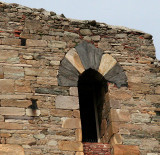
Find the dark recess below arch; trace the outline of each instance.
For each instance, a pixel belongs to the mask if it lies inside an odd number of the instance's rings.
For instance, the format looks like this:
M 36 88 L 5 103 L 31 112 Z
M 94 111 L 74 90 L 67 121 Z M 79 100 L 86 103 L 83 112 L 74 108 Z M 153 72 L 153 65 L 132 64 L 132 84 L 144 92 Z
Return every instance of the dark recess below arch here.
M 83 74 L 79 76 L 78 85 L 79 98 L 80 110 L 81 119 L 82 129 L 82 141 L 85 142 L 98 142 L 100 126 L 102 118 L 102 112 L 104 100 L 104 96 L 107 91 L 108 91 L 107 82 L 103 76 L 100 73 L 93 69 L 87 69 Z

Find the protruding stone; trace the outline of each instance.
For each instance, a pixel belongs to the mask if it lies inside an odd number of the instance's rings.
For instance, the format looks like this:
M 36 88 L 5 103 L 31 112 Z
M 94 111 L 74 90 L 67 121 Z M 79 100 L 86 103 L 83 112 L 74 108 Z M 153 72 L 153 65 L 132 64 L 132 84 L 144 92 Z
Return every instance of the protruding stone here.
M 117 62 L 112 56 L 108 54 L 104 54 L 102 57 L 100 64 L 99 69 L 98 71 L 103 75 L 107 74 L 109 70 L 110 70 L 114 67 Z
M 83 144 L 81 142 L 71 141 L 59 141 L 58 145 L 60 150 L 73 151 L 83 151 Z
M 6 144 L 0 144 L 0 154 L 3 155 L 26 155 L 24 154 L 24 150 L 20 145 Z
M 78 97 L 70 96 L 57 96 L 56 99 L 56 106 L 55 104 L 56 108 L 61 109 L 79 109 L 79 102 Z
M 81 122 L 79 118 L 68 118 L 66 119 L 62 119 L 63 123 L 62 124 L 62 128 L 67 128 L 72 129 L 77 128 L 81 128 Z
M 84 68 L 79 57 L 79 56 L 74 48 L 69 51 L 68 52 L 66 55 L 66 57 L 71 63 L 79 72 L 79 73 L 83 73 L 84 72 Z
M 29 116 L 40 116 L 41 113 L 40 110 L 35 109 L 37 110 L 27 109 L 26 110 L 26 115 Z

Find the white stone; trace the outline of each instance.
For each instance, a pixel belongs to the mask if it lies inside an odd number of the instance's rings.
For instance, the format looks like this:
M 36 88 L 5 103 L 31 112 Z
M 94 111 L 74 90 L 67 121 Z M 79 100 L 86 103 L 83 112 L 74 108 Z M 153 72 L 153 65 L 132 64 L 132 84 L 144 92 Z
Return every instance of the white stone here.
M 53 140 L 50 140 L 48 143 L 49 146 L 56 146 L 57 145 L 57 141 Z
M 61 109 L 79 109 L 79 101 L 78 97 L 72 96 L 60 96 L 62 95 L 56 97 L 56 105 L 55 103 L 56 108 Z
M 66 57 L 71 63 L 79 72 L 79 73 L 83 73 L 85 70 L 80 59 L 79 55 L 77 53 L 75 48 L 73 48 L 69 51 L 68 52 L 66 55 Z
M 106 75 L 104 74 L 108 73 L 108 71 L 112 69 L 115 65 L 117 62 L 112 56 L 108 54 L 104 54 L 102 57 L 99 68 L 98 72 L 99 70 L 99 74 L 100 72 L 102 75 Z
M 40 116 L 41 113 L 40 110 L 38 110 L 26 109 L 26 115 L 29 116 Z

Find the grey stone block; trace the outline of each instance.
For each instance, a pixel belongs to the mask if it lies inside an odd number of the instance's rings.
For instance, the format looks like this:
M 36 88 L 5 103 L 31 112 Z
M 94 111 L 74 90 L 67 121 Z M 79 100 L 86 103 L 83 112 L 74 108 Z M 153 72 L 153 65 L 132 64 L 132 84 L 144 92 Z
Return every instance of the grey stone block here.
M 77 46 L 76 45 L 76 50 L 78 54 L 85 69 L 87 69 L 91 68 L 97 70 L 98 70 L 98 68 L 100 64 L 101 59 L 103 52 L 103 51 L 97 48 L 93 45 L 89 43 L 88 43 L 85 41 L 84 41 L 81 43 Z

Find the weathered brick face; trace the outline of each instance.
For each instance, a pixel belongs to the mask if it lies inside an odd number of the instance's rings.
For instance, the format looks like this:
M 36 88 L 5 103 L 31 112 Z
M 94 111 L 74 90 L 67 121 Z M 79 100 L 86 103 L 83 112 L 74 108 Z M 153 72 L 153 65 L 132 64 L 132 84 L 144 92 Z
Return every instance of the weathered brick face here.
M 87 63 L 81 60 L 81 55 L 76 53 L 76 47 L 84 40 L 99 48 L 99 55 L 102 56 L 99 72 L 105 75 L 108 71 L 104 61 L 110 59 L 110 69 L 118 62 L 121 66 L 127 77 L 128 86 L 116 88 L 120 86 L 108 82 L 108 92 L 105 96 L 105 105 L 103 111 L 104 117 L 101 124 L 101 137 L 100 141 L 103 143 L 110 143 L 113 152 L 124 154 L 130 153 L 130 149 L 136 154 L 148 155 L 152 153 L 156 155 L 160 152 L 159 140 L 160 124 L 160 71 L 159 64 L 155 58 L 155 51 L 151 35 L 138 31 L 126 28 L 112 26 L 92 21 L 87 21 L 71 20 L 57 15 L 53 12 L 48 12 L 42 9 L 32 9 L 14 4 L 5 4 L 0 1 L 0 85 L 0 154 L 6 147 L 15 148 L 5 144 L 16 144 L 21 145 L 20 152 L 24 150 L 26 155 L 33 154 L 49 154 L 82 155 L 84 151 L 82 141 L 82 133 L 79 106 L 78 90 L 76 86 L 78 78 L 74 76 L 69 76 L 68 84 L 74 84 L 71 86 L 66 86 L 65 79 L 63 87 L 59 85 L 58 76 L 63 60 L 72 62 L 69 69 L 77 75 L 84 72 L 87 67 Z M 68 76 L 68 73 L 63 70 L 64 76 Z M 115 82 L 121 83 L 122 78 Z M 25 44 L 21 43 L 25 40 Z M 69 66 L 62 66 L 67 68 Z

